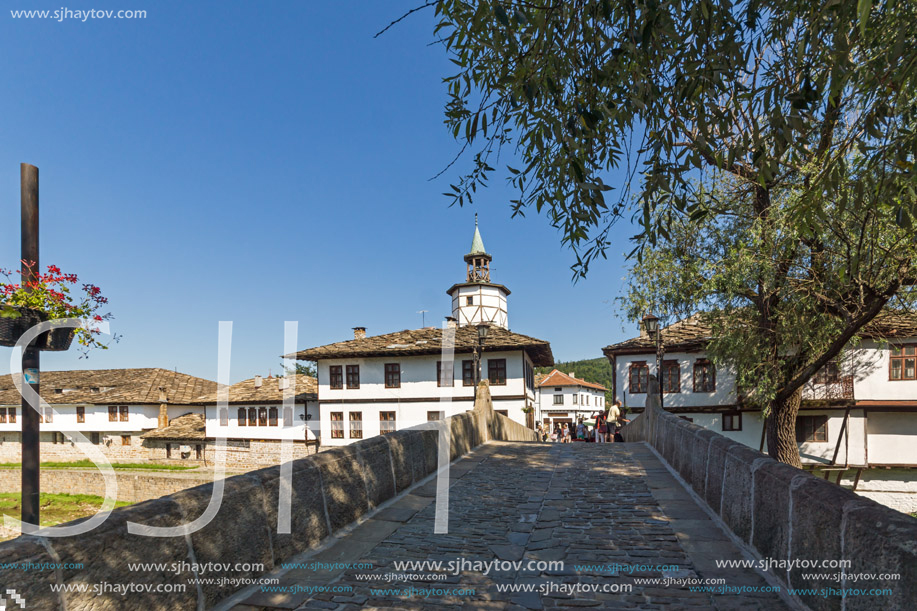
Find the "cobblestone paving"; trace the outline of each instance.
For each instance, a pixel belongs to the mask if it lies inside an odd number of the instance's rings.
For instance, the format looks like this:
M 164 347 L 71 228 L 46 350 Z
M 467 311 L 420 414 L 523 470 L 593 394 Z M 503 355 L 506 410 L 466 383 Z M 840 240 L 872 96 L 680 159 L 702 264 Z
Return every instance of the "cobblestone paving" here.
M 373 569 L 351 569 L 321 575 L 303 570 L 288 571 L 281 584 L 318 584 L 351 587 L 351 592 L 319 592 L 269 600 L 256 596 L 233 609 L 299 608 L 304 609 L 549 609 L 553 608 L 770 610 L 787 608 L 777 594 L 756 592 L 739 594 L 691 592 L 686 586 L 640 583 L 644 578 L 724 579 L 727 586 L 765 587 L 767 583 L 754 572 L 716 568 L 714 559 L 738 559 L 743 557 L 645 446 L 634 444 L 530 444 L 501 442 L 488 444 L 454 467 L 448 535 L 433 535 L 433 482 L 408 495 L 387 523 L 385 513 L 347 537 L 355 537 L 352 551 L 325 552 L 325 557 L 372 564 Z M 523 561 L 520 569 L 492 570 L 486 575 L 467 566 L 461 571 L 445 571 L 448 562 L 495 561 Z M 430 570 L 397 570 L 395 561 L 443 561 L 445 578 L 434 580 Z M 526 567 L 529 561 L 563 561 L 563 568 Z M 531 585 L 534 591 L 512 593 L 500 588 Z M 397 573 L 421 574 L 422 579 L 391 579 Z M 403 509 L 414 500 L 414 510 Z M 659 564 L 675 567 L 660 571 Z

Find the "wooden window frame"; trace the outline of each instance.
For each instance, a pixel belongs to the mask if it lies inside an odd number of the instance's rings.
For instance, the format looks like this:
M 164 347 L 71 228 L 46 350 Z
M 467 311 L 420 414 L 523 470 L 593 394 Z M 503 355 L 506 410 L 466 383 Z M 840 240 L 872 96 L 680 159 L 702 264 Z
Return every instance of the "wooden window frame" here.
M 237 408 L 237 426 L 243 427 L 247 425 L 247 409 L 243 407 Z
M 360 365 L 356 364 L 357 365 L 346 365 L 345 371 L 346 375 L 345 377 L 346 389 L 360 389 Z
M 129 422 L 129 406 L 125 405 L 121 405 L 123 406 L 119 406 L 119 422 Z
M 448 380 L 449 383 L 445 384 L 443 382 L 443 378 L 442 361 L 437 361 L 436 368 L 437 387 L 454 387 L 454 361 L 452 361 L 452 371 L 447 373 L 451 373 L 451 380 Z
M 384 374 L 385 388 L 401 388 L 401 370 L 400 363 L 386 363 L 384 366 Z
M 663 393 L 677 394 L 681 392 L 680 384 L 681 380 L 680 363 L 678 360 L 664 360 L 662 366 L 662 377 Z M 672 373 L 673 369 L 675 373 L 673 377 Z
M 462 360 L 462 377 L 463 387 L 473 387 L 475 374 L 474 369 L 474 360 Z
M 380 434 L 387 434 L 397 431 L 396 420 L 396 411 L 380 411 Z
M 251 427 L 258 426 L 258 418 L 257 409 L 253 407 L 249 407 L 247 410 L 248 418 L 248 426 Z
M 330 420 L 330 435 L 332 439 L 344 439 L 344 412 L 330 412 L 329 416 Z
M 7 416 L 7 412 L 6 408 L 0 408 L 0 424 L 5 424 L 6 422 Z
M 257 409 L 258 423 L 259 427 L 268 425 L 268 411 L 266 407 L 262 406 Z
M 274 426 L 274 427 L 278 426 L 278 415 L 279 415 L 277 407 L 273 406 L 268 409 L 268 426 Z
M 698 393 L 712 393 L 716 392 L 716 369 L 713 363 L 706 359 L 699 359 L 694 362 L 692 379 L 693 383 L 693 392 Z M 698 370 L 705 370 L 709 372 L 710 388 L 698 389 Z
M 564 395 L 562 394 L 554 394 L 553 397 L 553 401 L 552 405 L 564 405 Z
M 889 358 L 889 381 L 912 381 L 917 380 L 917 344 L 899 344 L 890 347 Z M 913 361 L 912 370 L 914 377 L 905 377 L 907 360 Z M 900 363 L 900 377 L 893 377 L 894 363 Z M 907 354 L 908 350 L 913 353 Z
M 283 427 L 292 427 L 294 422 L 294 411 L 292 407 L 286 406 L 283 409 Z
M 121 435 L 121 443 L 122 447 L 125 446 L 131 446 L 131 436 L 129 435 Z
M 85 423 L 85 406 L 76 406 L 76 423 Z
M 13 407 L 7 409 L 7 422 L 10 424 L 16 424 L 17 408 Z
M 634 361 L 629 364 L 628 377 L 628 391 L 632 394 L 646 394 L 648 390 L 649 367 L 646 361 Z M 636 384 L 634 383 L 636 373 Z
M 819 384 L 823 385 L 836 383 L 840 382 L 840 372 L 839 363 L 836 361 L 831 361 L 827 363 L 813 376 L 812 381 L 813 384 Z
M 473 296 L 466 296 L 466 306 L 470 306 L 474 305 L 473 300 Z
M 427 422 L 434 421 L 438 421 L 443 419 L 444 413 L 441 409 L 436 411 L 427 411 Z
M 108 422 L 118 422 L 118 406 L 112 405 L 108 405 Z
M 224 427 L 229 425 L 229 412 L 228 408 L 219 408 L 219 420 L 220 426 L 224 426 Z
M 331 365 L 329 368 L 329 385 L 330 389 L 343 389 L 344 385 L 343 369 L 343 365 Z
M 573 399 L 573 405 L 578 405 L 579 403 L 579 394 L 577 393 L 575 393 L 572 395 Z
M 742 431 L 742 413 L 737 411 L 735 412 L 727 412 L 722 414 L 721 423 L 721 430 L 725 432 L 729 432 Z M 727 428 L 727 421 L 729 425 Z
M 827 415 L 804 415 L 797 416 L 796 427 L 796 439 L 797 443 L 827 443 L 829 439 L 829 424 Z
M 348 416 L 349 432 L 349 439 L 363 439 L 362 412 L 356 411 L 351 411 Z
M 497 359 L 488 359 L 488 379 L 491 386 L 507 386 L 507 364 L 505 358 L 499 358 Z M 502 368 L 502 378 L 498 377 L 497 376 L 495 381 L 495 375 L 499 376 L 500 371 Z

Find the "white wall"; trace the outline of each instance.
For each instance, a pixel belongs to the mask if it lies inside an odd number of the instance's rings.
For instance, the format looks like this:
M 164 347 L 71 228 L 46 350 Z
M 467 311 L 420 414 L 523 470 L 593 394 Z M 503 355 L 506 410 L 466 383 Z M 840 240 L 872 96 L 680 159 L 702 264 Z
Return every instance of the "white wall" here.
M 124 432 L 154 429 L 158 426 L 159 405 L 129 405 L 128 422 L 117 421 L 109 422 L 108 405 L 85 405 L 85 423 L 78 423 L 76 413 L 77 405 L 53 405 L 54 414 L 52 423 L 42 423 L 39 428 L 43 431 L 55 431 Z M 168 410 L 169 419 L 188 413 L 204 413 L 203 406 L 183 406 L 169 405 Z M 16 406 L 17 422 L 0 424 L 0 432 L 21 431 L 22 423 L 22 406 Z M 13 406 L 0 406 L 8 408 Z
M 319 428 L 317 402 L 309 401 L 308 405 L 300 404 L 295 404 L 293 412 L 293 426 L 287 427 L 283 426 L 283 405 L 277 404 L 233 404 L 228 407 L 229 426 L 220 426 L 217 406 L 206 406 L 206 435 L 213 438 L 278 440 L 285 439 L 301 440 L 305 439 L 314 440 Z M 238 409 L 243 408 L 253 408 L 258 409 L 262 407 L 268 410 L 272 407 L 276 408 L 278 412 L 278 421 L 277 426 L 238 426 Z M 309 421 L 304 418 L 307 413 L 313 415 Z
M 693 393 L 693 369 L 695 361 L 706 357 L 705 353 L 665 353 L 664 360 L 677 360 L 680 366 L 681 380 L 681 393 L 665 393 L 663 399 L 665 407 L 681 407 L 727 405 L 735 404 L 736 398 L 734 388 L 735 376 L 730 370 L 718 367 L 716 371 L 716 385 L 714 393 Z M 631 393 L 629 387 L 629 376 L 630 364 L 637 361 L 643 361 L 647 363 L 650 375 L 655 375 L 655 354 L 644 354 L 640 355 L 617 355 L 615 366 L 616 388 L 616 398 L 621 400 L 627 408 L 645 407 L 646 393 Z
M 872 340 L 868 340 L 848 351 L 841 368 L 843 374 L 853 374 L 855 397 L 859 400 L 917 400 L 917 380 L 890 380 L 889 362 L 890 350 L 889 346 Z M 912 343 L 917 340 L 907 340 Z
M 490 322 L 508 329 L 507 297 L 505 292 L 500 287 L 477 284 L 458 286 L 452 294 L 452 314 L 460 325 L 477 324 L 484 322 Z M 472 305 L 466 305 L 468 296 L 472 298 Z
M 538 407 L 536 411 L 537 419 L 542 422 L 545 417 L 553 417 L 552 413 L 561 412 L 567 412 L 571 418 L 588 417 L 598 411 L 603 411 L 608 408 L 605 404 L 605 393 L 597 389 L 580 386 L 543 386 L 538 388 Z M 563 397 L 563 403 L 559 405 L 554 405 L 554 398 L 557 394 Z M 575 395 L 577 399 L 576 403 L 572 402 Z M 585 401 L 588 396 L 588 403 Z
M 917 465 L 917 413 L 879 412 L 871 409 L 868 413 L 868 456 L 871 464 L 900 464 Z

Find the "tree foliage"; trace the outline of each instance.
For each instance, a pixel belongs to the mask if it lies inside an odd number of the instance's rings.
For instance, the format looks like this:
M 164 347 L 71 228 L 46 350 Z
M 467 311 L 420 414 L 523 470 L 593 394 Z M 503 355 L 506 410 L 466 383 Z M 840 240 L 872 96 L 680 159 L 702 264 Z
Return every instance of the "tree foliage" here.
M 487 1 L 439 0 L 433 3 L 438 17 L 437 35 L 457 69 L 445 79 L 449 95 L 445 111 L 446 122 L 473 162 L 447 194 L 455 204 L 467 204 L 497 169 L 501 154 L 513 156 L 505 174 L 518 194 L 510 204 L 518 215 L 531 208 L 546 214 L 576 254 L 575 274 L 584 275 L 594 258 L 606 255 L 615 222 L 633 213 L 643 227 L 636 245 L 638 254 L 679 230 L 685 216 L 697 222 L 710 210 L 697 204 L 696 185 L 705 172 L 727 172 L 766 191 L 785 185 L 794 186 L 792 217 L 810 225 L 822 214 L 824 194 L 836 190 L 851 177 L 850 161 L 857 156 L 860 171 L 893 172 L 887 183 L 897 224 L 909 228 L 917 211 L 914 182 L 917 51 L 917 3 L 896 1 L 694 0 L 663 2 L 656 0 Z M 613 170 L 625 178 L 613 181 Z
M 553 367 L 539 367 L 535 368 L 536 373 L 543 374 L 549 373 L 555 368 L 564 373 L 575 373 L 575 377 L 585 380 L 589 382 L 602 385 L 606 388 L 606 404 L 611 405 L 615 399 L 612 393 L 614 372 L 607 358 L 602 357 L 593 359 L 578 360 L 565 362 L 556 362 Z

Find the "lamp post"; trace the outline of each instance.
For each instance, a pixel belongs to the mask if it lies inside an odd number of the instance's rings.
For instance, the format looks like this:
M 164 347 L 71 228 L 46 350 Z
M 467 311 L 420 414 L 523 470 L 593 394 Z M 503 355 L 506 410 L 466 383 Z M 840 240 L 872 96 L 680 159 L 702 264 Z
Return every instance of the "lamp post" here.
M 659 387 L 659 392 L 660 408 L 663 408 L 663 379 L 662 366 L 664 354 L 664 346 L 662 340 L 659 322 L 659 318 L 650 313 L 643 317 L 642 323 L 647 334 L 650 338 L 654 340 L 656 347 L 656 366 L 657 380 Z
M 474 351 L 475 386 L 477 386 L 481 380 L 481 368 L 483 347 L 489 332 L 490 325 L 486 323 L 476 325 L 478 339 L 478 343 Z

